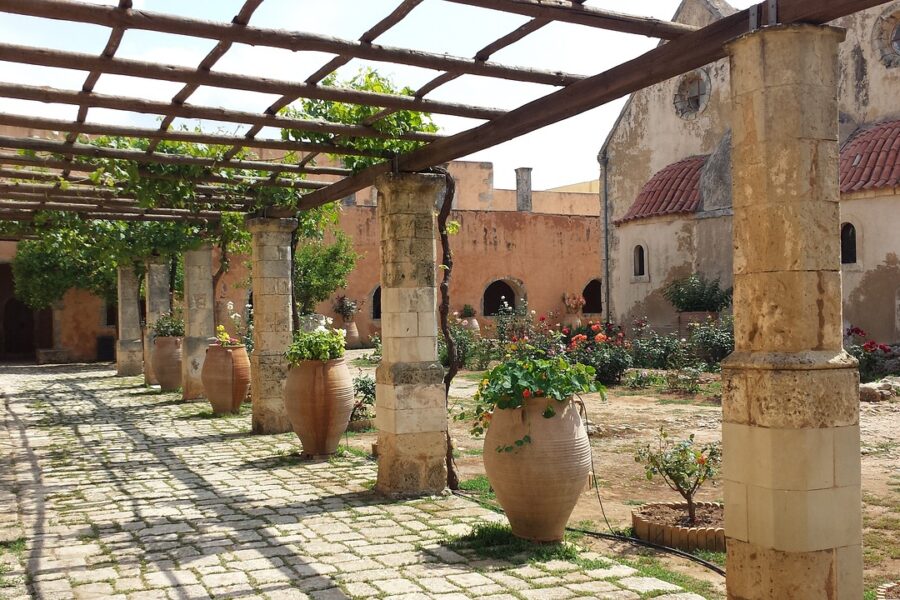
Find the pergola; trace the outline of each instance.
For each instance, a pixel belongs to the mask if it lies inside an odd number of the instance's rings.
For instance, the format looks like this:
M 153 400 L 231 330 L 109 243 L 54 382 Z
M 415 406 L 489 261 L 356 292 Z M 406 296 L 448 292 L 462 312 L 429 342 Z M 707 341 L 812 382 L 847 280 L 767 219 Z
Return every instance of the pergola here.
M 247 0 L 231 23 L 211 22 L 134 9 L 130 0 L 111 7 L 65 0 L 0 0 L 0 12 L 109 27 L 109 39 L 100 56 L 0 43 L 0 60 L 88 72 L 80 91 L 0 82 L 0 97 L 79 106 L 75 121 L 0 113 L 0 125 L 64 133 L 63 139 L 0 138 L 0 220 L 30 221 L 38 211 L 73 211 L 88 219 L 216 221 L 223 211 L 249 211 L 249 200 L 227 197 L 220 189 L 230 178 L 211 174 L 196 178 L 197 204 L 187 208 L 168 205 L 163 197 L 150 209 L 110 188 L 82 184 L 98 158 L 264 172 L 252 185 L 292 187 L 298 191 L 297 210 L 309 210 L 377 184 L 380 193 L 385 364 L 379 372 L 380 490 L 387 492 L 424 492 L 443 485 L 433 474 L 445 455 L 446 410 L 424 403 L 440 385 L 429 366 L 436 332 L 433 210 L 443 184 L 440 178 L 420 172 L 539 129 L 730 55 L 734 114 L 736 351 L 725 367 L 724 423 L 729 594 L 733 598 L 801 598 L 794 590 L 827 587 L 827 597 L 861 598 L 858 411 L 853 410 L 855 364 L 841 351 L 840 280 L 836 249 L 815 233 L 837 228 L 837 153 L 834 61 L 839 35 L 824 23 L 885 2 L 881 0 L 768 0 L 701 28 L 584 6 L 584 0 L 444 0 L 531 18 L 467 58 L 380 45 L 375 42 L 425 0 L 405 0 L 356 40 L 251 26 L 251 17 L 264 0 Z M 248 221 L 254 240 L 254 300 L 261 325 L 253 362 L 254 430 L 283 431 L 279 409 L 282 345 L 291 338 L 283 283 L 291 277 L 280 250 L 290 243 L 291 216 L 262 207 Z M 656 48 L 601 73 L 588 76 L 491 62 L 491 55 L 555 21 L 662 39 Z M 335 56 L 304 81 L 277 80 L 212 70 L 235 43 Z M 354 150 L 353 139 L 391 137 L 377 129 L 376 121 L 400 109 L 474 118 L 483 123 L 454 135 L 410 133 L 398 137 L 422 145 L 400 156 Z M 436 76 L 410 96 L 373 93 L 321 85 L 325 77 L 354 58 L 435 70 Z M 547 85 L 547 94 L 510 111 L 428 99 L 434 90 L 464 74 Z M 195 68 L 118 58 L 115 53 L 126 31 L 146 31 L 213 40 L 217 44 Z M 301 97 L 358 104 L 380 108 L 374 119 L 354 124 L 299 120 L 278 113 Z M 168 102 L 96 93 L 94 86 L 107 73 L 184 85 Z M 261 114 L 188 102 L 199 86 L 281 95 Z M 159 129 L 90 123 L 91 107 L 161 116 Z M 171 130 L 176 118 L 207 119 L 250 127 L 242 137 Z M 157 152 L 163 139 L 231 147 L 219 160 Z M 152 140 L 146 151 L 107 149 L 77 142 L 79 134 L 119 136 Z M 382 161 L 359 172 L 313 164 L 317 155 L 373 155 Z M 265 126 L 328 135 L 328 142 L 308 143 L 258 137 Z M 292 151 L 300 158 L 294 162 L 237 159 L 241 149 Z M 762 248 L 755 235 L 762 228 L 777 232 L 787 249 Z M 419 330 L 411 336 L 390 323 L 417 316 Z M 777 462 L 783 452 L 792 457 L 787 468 Z M 285 174 L 302 174 L 310 179 L 287 179 Z M 812 200 L 829 209 L 813 211 Z M 409 219 L 426 231 L 412 231 Z

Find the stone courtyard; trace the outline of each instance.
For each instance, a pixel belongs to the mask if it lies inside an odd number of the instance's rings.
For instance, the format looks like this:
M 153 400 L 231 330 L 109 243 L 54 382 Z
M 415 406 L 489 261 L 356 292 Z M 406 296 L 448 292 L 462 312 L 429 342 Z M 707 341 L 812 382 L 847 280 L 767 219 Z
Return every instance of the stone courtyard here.
M 482 558 L 474 549 L 450 544 L 477 523 L 505 522 L 505 518 L 468 500 L 450 495 L 387 503 L 372 491 L 376 476 L 375 462 L 352 454 L 326 461 L 301 461 L 296 435 L 251 436 L 249 415 L 213 419 L 206 402 L 185 403 L 178 394 L 162 394 L 143 385 L 143 377 L 114 377 L 113 370 L 98 365 L 56 367 L 0 366 L 3 415 L 0 443 L 3 449 L 0 542 L 25 538 L 22 552 L 2 555 L 0 598 L 292 598 L 418 598 L 563 599 L 581 597 L 621 599 L 656 597 L 672 600 L 697 600 L 701 597 L 592 552 L 580 552 L 576 560 L 536 562 L 519 555 L 503 560 Z

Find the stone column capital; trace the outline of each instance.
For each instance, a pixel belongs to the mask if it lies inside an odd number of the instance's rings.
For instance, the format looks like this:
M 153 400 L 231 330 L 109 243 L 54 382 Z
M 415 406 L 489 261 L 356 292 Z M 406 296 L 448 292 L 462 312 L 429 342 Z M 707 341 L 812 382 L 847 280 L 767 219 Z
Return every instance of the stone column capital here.
M 375 184 L 379 198 L 378 203 L 379 207 L 385 207 L 385 203 L 390 204 L 390 212 L 407 213 L 431 213 L 442 199 L 446 181 L 443 175 L 428 173 L 387 173 L 378 177 Z
M 245 220 L 246 225 L 251 234 L 270 232 L 291 233 L 297 228 L 299 220 L 292 218 L 248 216 Z

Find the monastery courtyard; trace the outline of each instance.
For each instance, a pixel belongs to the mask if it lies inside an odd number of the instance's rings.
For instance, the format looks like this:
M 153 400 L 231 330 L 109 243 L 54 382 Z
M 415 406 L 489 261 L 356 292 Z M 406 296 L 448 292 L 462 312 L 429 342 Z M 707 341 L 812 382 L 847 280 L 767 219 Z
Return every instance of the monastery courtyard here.
M 505 518 L 461 497 L 447 496 L 388 503 L 370 491 L 377 473 L 374 461 L 351 455 L 326 461 L 300 461 L 296 435 L 251 436 L 249 415 L 211 419 L 207 402 L 184 403 L 177 394 L 161 394 L 144 386 L 142 377 L 117 377 L 107 366 L 0 366 L 4 428 L 0 430 L 3 463 L 0 502 L 4 518 L 15 518 L 16 489 L 22 523 L 1 522 L 4 541 L 20 539 L 19 564 L 7 552 L 2 576 L 11 587 L 0 588 L 0 598 L 27 597 L 24 577 L 30 578 L 40 598 L 274 598 L 423 598 L 558 599 L 584 597 L 628 600 L 649 597 L 683 600 L 703 598 L 593 552 L 581 552 L 571 560 L 531 561 L 526 555 L 502 560 L 482 558 L 475 549 L 451 544 L 478 523 L 505 522 Z

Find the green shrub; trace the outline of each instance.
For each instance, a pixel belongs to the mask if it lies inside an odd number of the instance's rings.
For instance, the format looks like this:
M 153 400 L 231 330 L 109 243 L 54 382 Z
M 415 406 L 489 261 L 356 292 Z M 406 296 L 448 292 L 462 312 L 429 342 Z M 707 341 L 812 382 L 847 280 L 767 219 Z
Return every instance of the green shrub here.
M 709 365 L 717 365 L 734 350 L 734 340 L 733 317 L 723 317 L 717 321 L 709 318 L 703 323 L 692 324 L 690 328 L 690 342 L 695 356 L 701 361 Z
M 665 383 L 665 377 L 656 373 L 643 370 L 636 370 L 629 373 L 625 379 L 624 384 L 631 389 L 641 389 L 661 385 Z
M 632 359 L 627 349 L 621 345 L 606 343 L 591 342 L 579 344 L 567 351 L 570 361 L 587 365 L 594 367 L 596 380 L 606 385 L 610 385 L 619 383 L 624 372 L 632 366 Z
M 371 418 L 371 408 L 375 406 L 376 396 L 376 382 L 374 378 L 368 375 L 361 374 L 353 379 L 353 384 L 355 401 L 350 418 L 351 421 L 361 420 Z
M 672 392 L 681 392 L 694 394 L 700 392 L 700 384 L 701 370 L 696 368 L 688 367 L 681 369 L 671 370 L 666 373 L 666 379 L 667 389 Z
M 676 280 L 663 288 L 663 296 L 680 312 L 699 311 L 718 312 L 731 304 L 732 289 L 722 290 L 719 279 L 707 280 L 701 275 L 693 274 L 685 278 Z
M 295 331 L 293 343 L 289 346 L 284 355 L 289 364 L 296 365 L 303 361 L 311 360 L 322 361 L 334 360 L 345 355 L 345 333 L 343 329 L 328 329 L 321 327 L 311 332 Z
M 180 314 L 176 312 L 169 312 L 161 315 L 151 326 L 153 337 L 180 337 L 184 336 L 184 321 Z
M 297 247 L 294 257 L 293 274 L 293 283 L 294 297 L 300 314 L 313 314 L 318 303 L 328 299 L 334 291 L 347 285 L 347 277 L 356 265 L 358 255 L 353 249 L 351 240 L 341 230 L 334 230 L 334 242 L 328 243 L 323 240 L 308 240 Z

